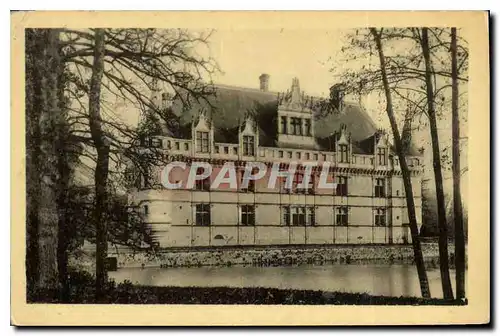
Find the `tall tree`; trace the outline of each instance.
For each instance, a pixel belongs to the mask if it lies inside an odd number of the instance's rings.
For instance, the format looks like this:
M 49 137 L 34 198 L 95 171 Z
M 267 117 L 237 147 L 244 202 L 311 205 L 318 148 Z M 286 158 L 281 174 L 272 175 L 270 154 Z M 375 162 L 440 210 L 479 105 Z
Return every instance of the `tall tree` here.
M 386 71 L 386 64 L 381 37 L 382 29 L 379 34 L 376 28 L 369 28 L 375 42 L 379 58 L 382 82 L 386 99 L 386 111 L 390 122 L 397 154 L 400 161 L 400 163 L 405 191 L 412 242 L 414 257 L 419 279 L 421 291 L 423 297 L 430 297 L 430 291 L 420 242 L 418 232 L 418 228 L 412 187 L 411 182 L 411 176 L 406 161 L 404 145 L 401 139 L 393 109 L 391 89 L 390 88 Z
M 446 217 L 446 211 L 443 184 L 442 170 L 441 165 L 441 156 L 436 116 L 433 83 L 433 74 L 429 43 L 428 28 L 424 27 L 421 31 L 421 40 L 420 38 L 425 67 L 425 80 L 427 97 L 427 111 L 429 119 L 432 144 L 433 166 L 436 188 L 438 212 L 439 240 L 439 259 L 442 287 L 444 298 L 449 299 L 453 299 L 453 293 L 449 271 L 448 246 L 448 239 Z
M 460 152 L 460 130 L 458 102 L 458 79 L 457 44 L 457 30 L 454 26 L 451 30 L 451 46 L 450 50 L 451 54 L 452 84 L 452 160 L 453 182 L 453 202 L 455 229 L 455 256 L 456 278 L 456 295 L 457 299 L 465 299 L 465 241 L 463 217 L 463 212 L 461 194 L 461 181 Z
M 106 267 L 107 247 L 107 224 L 104 216 L 106 209 L 106 193 L 109 163 L 109 142 L 106 138 L 102 128 L 100 108 L 101 100 L 101 85 L 104 69 L 104 61 L 105 35 L 103 29 L 95 29 L 94 38 L 94 52 L 92 72 L 89 91 L 89 124 L 91 136 L 97 153 L 97 158 L 95 172 L 95 197 L 94 220 L 97 229 L 96 236 L 96 301 L 98 302 L 103 299 L 105 286 L 107 279 Z

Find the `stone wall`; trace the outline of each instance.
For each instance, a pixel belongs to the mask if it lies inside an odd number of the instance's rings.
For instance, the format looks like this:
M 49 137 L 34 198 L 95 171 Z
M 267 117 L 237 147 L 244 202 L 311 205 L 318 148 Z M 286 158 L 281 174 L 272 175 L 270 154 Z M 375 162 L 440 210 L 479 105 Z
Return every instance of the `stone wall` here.
M 183 267 L 244 265 L 267 266 L 311 264 L 334 263 L 361 263 L 392 262 L 409 263 L 413 262 L 413 251 L 411 245 L 329 245 L 319 245 L 317 246 L 289 247 L 266 247 L 227 248 L 219 249 L 210 248 L 194 250 L 165 250 L 155 253 L 135 252 L 123 250 L 115 251 L 110 250 L 109 257 L 117 257 L 118 268 L 133 267 Z M 436 262 L 438 256 L 438 248 L 436 243 L 423 243 L 422 245 L 425 260 Z M 453 251 L 453 245 L 449 245 L 450 251 Z

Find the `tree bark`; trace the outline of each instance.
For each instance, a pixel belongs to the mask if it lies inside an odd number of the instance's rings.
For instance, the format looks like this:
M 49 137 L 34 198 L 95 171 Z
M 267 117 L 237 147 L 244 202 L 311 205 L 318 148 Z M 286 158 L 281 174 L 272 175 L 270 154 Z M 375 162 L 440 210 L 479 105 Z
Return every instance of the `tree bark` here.
M 26 275 L 27 291 L 28 295 L 34 294 L 38 280 L 38 212 L 39 206 L 38 202 L 40 189 L 39 168 L 38 163 L 40 159 L 40 131 L 39 122 L 42 105 L 41 82 L 42 75 L 41 70 L 43 67 L 41 63 L 42 55 L 44 47 L 42 36 L 43 30 L 27 29 L 26 32 L 26 214 L 27 218 L 26 227 Z
M 96 228 L 96 301 L 101 303 L 104 299 L 105 293 L 105 287 L 107 280 L 106 260 L 107 256 L 107 226 L 105 217 L 107 200 L 107 183 L 109 168 L 109 144 L 103 132 L 100 111 L 101 84 L 104 71 L 104 62 L 105 38 L 103 29 L 95 29 L 94 37 L 95 39 L 92 74 L 90 82 L 89 103 L 89 123 L 91 134 L 97 153 L 97 159 L 95 171 L 95 205 L 93 218 L 95 222 Z
M 411 177 L 404 153 L 404 147 L 402 142 L 393 110 L 392 97 L 387 77 L 385 57 L 383 52 L 381 38 L 379 34 L 375 28 L 370 28 L 370 31 L 373 36 L 377 47 L 384 90 L 386 98 L 386 110 L 392 129 L 397 154 L 399 158 L 402 174 L 406 197 L 410 229 L 412 238 L 412 244 L 414 253 L 414 257 L 419 279 L 422 296 L 426 298 L 431 296 L 420 242 L 418 232 L 415 207 L 411 182 Z
M 41 86 L 43 104 L 39 121 L 40 133 L 40 161 L 35 163 L 39 166 L 41 183 L 38 202 L 38 254 L 39 288 L 55 296 L 58 290 L 58 270 L 57 263 L 58 229 L 57 184 L 60 177 L 57 168 L 57 131 L 60 115 L 58 99 L 58 81 L 57 70 L 60 64 L 58 37 L 59 31 L 51 28 L 46 34 L 46 46 L 44 58 L 46 61 L 43 70 L 46 74 L 42 77 Z
M 452 72 L 452 161 L 453 183 L 453 199 L 455 235 L 455 256 L 456 278 L 456 295 L 457 299 L 465 299 L 465 242 L 463 216 L 463 212 L 461 196 L 461 185 L 460 150 L 460 131 L 458 107 L 458 82 L 457 59 L 457 37 L 456 28 L 451 28 L 451 46 Z
M 428 36 L 428 28 L 423 27 L 422 30 L 421 44 L 425 65 L 425 77 L 427 98 L 428 112 L 430 124 L 430 129 L 432 144 L 433 162 L 433 166 L 436 188 L 438 212 L 439 242 L 439 260 L 443 295 L 445 299 L 453 299 L 453 292 L 449 272 L 448 247 L 448 239 L 446 219 L 446 206 L 444 196 L 443 182 L 439 141 L 434 101 L 434 91 L 432 81 L 432 67 L 430 55 Z

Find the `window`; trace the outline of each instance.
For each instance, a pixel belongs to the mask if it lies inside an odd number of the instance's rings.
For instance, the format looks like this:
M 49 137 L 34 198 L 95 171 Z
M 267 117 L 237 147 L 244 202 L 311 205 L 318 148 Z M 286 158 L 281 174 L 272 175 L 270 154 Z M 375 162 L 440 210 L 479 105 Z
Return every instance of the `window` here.
M 255 180 L 250 179 L 248 182 L 248 184 L 247 188 L 241 188 L 241 191 L 244 192 L 255 192 Z M 244 169 L 240 171 L 241 177 L 241 183 L 243 183 L 243 179 L 245 171 Z M 254 175 L 257 173 L 258 169 L 256 168 L 255 167 L 252 171 L 252 175 Z
M 280 150 L 279 153 L 279 158 L 283 158 L 284 156 L 284 152 Z
M 292 117 L 291 120 L 291 130 L 293 135 L 302 135 L 302 119 L 294 117 Z
M 383 178 L 376 178 L 375 191 L 375 197 L 385 197 L 385 179 Z
M 197 204 L 196 207 L 196 225 L 199 226 L 209 226 L 211 223 L 211 209 L 210 204 Z
M 197 152 L 206 153 L 210 152 L 209 151 L 209 133 L 207 132 L 203 132 L 197 131 L 196 134 L 196 140 L 197 148 Z
M 287 117 L 283 116 L 281 118 L 281 133 L 283 134 L 287 134 Z
M 378 160 L 377 160 L 379 165 L 386 165 L 387 163 L 386 152 L 386 148 L 378 148 L 377 152 L 377 156 Z
M 306 160 L 310 160 L 310 153 L 305 153 L 305 156 Z
M 209 191 L 210 189 L 210 177 L 208 177 L 202 180 L 196 180 L 195 183 L 195 189 L 198 190 L 205 191 Z M 197 175 L 199 175 L 203 173 L 204 171 L 204 169 L 200 167 L 197 170 Z
M 375 209 L 375 226 L 386 226 L 386 209 L 384 208 L 379 208 Z
M 312 226 L 314 226 L 316 224 L 315 217 L 315 208 L 313 207 L 308 207 L 307 210 L 307 220 L 306 224 Z
M 149 215 L 149 207 L 148 205 L 144 205 L 143 209 L 144 207 L 144 215 L 147 215 L 145 216 Z
M 162 139 L 155 138 L 151 138 L 153 139 L 150 139 L 150 146 L 154 148 L 161 148 L 162 146 Z
M 304 226 L 306 221 L 305 207 L 293 207 L 292 210 L 292 225 L 297 226 L 302 225 L 300 226 Z
M 224 149 L 224 154 L 229 154 L 229 147 L 225 146 Z
M 180 150 L 180 143 L 179 142 L 175 142 L 175 148 L 176 150 Z
M 338 207 L 336 213 L 336 225 L 339 226 L 347 226 L 348 224 L 348 208 L 346 207 Z
M 296 152 L 296 158 L 300 160 L 301 158 L 301 153 L 300 152 Z
M 254 152 L 255 150 L 254 136 L 243 136 L 243 155 L 248 156 L 254 156 L 255 154 Z
M 282 206 L 283 220 L 283 225 L 290 226 L 304 226 L 308 225 L 313 226 L 315 225 L 315 207 L 295 206 Z
M 289 206 L 285 206 L 283 207 L 282 208 L 282 212 L 283 216 L 282 221 L 283 225 L 290 225 L 290 208 Z
M 326 154 L 322 154 L 322 159 L 323 161 L 327 161 L 327 157 Z
M 340 162 L 343 163 L 348 163 L 348 146 L 346 145 L 339 145 L 340 157 Z
M 167 142 L 167 149 L 171 149 L 171 142 L 169 139 Z
M 315 161 L 318 161 L 318 154 L 314 154 L 314 156 L 313 157 Z
M 188 143 L 184 143 L 184 150 L 187 151 L 189 150 L 189 144 Z
M 305 135 L 310 136 L 312 135 L 311 128 L 311 119 L 306 119 L 304 120 L 305 124 Z
M 288 153 L 287 151 L 287 155 L 289 159 L 291 159 L 293 154 L 290 150 Z
M 252 226 L 255 225 L 255 206 L 253 205 L 241 205 L 241 217 L 240 221 L 242 225 Z
M 346 176 L 338 176 L 337 179 L 336 192 L 336 196 L 347 196 L 348 194 L 348 187 L 347 180 L 348 180 Z
M 238 151 L 237 147 L 233 147 L 233 153 L 234 155 L 238 155 Z
M 220 151 L 220 147 L 218 146 L 214 146 L 215 153 L 217 153 L 217 155 Z

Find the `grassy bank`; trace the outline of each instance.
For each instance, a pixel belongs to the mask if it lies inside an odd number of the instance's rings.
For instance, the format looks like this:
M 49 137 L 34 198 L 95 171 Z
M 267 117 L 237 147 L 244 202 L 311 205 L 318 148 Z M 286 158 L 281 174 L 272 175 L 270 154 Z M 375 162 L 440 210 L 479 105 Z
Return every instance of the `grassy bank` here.
M 106 289 L 106 296 L 101 303 L 118 304 L 245 304 L 268 305 L 274 304 L 291 305 L 453 305 L 464 304 L 459 302 L 440 299 L 428 299 L 409 297 L 397 297 L 375 296 L 367 294 L 302 290 L 267 288 L 190 287 L 160 287 L 135 285 L 129 282 L 121 283 L 117 285 L 110 281 Z M 94 303 L 94 279 L 88 274 L 76 273 L 71 276 L 71 289 L 67 303 L 77 304 L 82 303 Z M 39 292 L 29 294 L 28 302 L 35 303 L 60 303 L 60 301 L 45 293 Z

